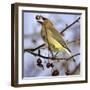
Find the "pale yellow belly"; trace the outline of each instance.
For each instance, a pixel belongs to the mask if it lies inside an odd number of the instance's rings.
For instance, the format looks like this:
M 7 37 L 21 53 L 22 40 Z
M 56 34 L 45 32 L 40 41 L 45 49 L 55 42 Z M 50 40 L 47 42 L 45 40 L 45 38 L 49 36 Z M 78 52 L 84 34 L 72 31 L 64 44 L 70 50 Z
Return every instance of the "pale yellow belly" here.
M 48 37 L 48 41 L 52 49 L 52 50 L 57 51 L 63 51 L 64 49 L 64 47 L 57 41 L 52 37 L 49 35 Z

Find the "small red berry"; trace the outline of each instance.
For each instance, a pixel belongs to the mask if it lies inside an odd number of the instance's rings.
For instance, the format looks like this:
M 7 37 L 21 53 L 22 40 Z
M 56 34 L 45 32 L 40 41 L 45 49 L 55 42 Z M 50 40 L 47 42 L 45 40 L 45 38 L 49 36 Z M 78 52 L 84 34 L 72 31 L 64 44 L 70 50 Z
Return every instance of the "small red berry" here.
M 51 67 L 51 65 L 52 64 L 48 63 L 46 65 L 47 68 Z
M 42 61 L 39 57 L 37 60 L 38 65 L 39 64 L 43 63 L 42 62 Z
M 52 69 L 54 66 L 52 62 L 51 65 Z
M 54 70 L 52 74 L 52 76 L 56 76 L 59 75 L 59 71 L 58 70 Z

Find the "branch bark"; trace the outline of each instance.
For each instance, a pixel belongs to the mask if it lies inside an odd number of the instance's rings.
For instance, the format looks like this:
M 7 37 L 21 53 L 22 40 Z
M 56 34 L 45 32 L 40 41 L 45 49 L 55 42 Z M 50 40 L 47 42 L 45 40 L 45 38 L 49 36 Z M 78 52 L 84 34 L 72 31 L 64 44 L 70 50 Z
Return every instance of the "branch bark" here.
M 45 43 L 33 49 L 32 48 L 30 49 L 24 49 L 24 53 L 25 51 L 29 52 L 37 50 L 46 45 L 45 44 Z
M 63 34 L 62 33 L 64 32 L 73 25 L 80 20 L 80 16 L 79 18 L 74 21 L 74 22 L 69 25 L 59 33 Z
M 27 49 L 27 53 L 28 52 L 35 56 L 38 56 L 45 59 L 56 60 L 67 60 L 67 61 L 76 56 L 80 55 L 80 53 L 78 53 L 74 55 L 70 56 L 72 57 L 66 58 L 62 58 L 50 57 L 44 56 L 40 54 L 32 52 L 33 51 L 28 51 Z

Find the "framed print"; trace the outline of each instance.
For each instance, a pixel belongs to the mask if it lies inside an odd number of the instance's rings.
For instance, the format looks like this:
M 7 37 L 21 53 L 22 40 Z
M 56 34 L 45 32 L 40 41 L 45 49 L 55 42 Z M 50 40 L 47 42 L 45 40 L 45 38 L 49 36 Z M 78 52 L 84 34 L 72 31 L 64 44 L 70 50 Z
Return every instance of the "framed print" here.
M 77 83 L 86 83 L 88 79 L 87 78 L 87 46 L 87 7 L 66 6 L 52 5 L 34 4 L 16 3 L 11 5 L 11 56 L 11 85 L 16 87 L 25 86 L 49 85 Z

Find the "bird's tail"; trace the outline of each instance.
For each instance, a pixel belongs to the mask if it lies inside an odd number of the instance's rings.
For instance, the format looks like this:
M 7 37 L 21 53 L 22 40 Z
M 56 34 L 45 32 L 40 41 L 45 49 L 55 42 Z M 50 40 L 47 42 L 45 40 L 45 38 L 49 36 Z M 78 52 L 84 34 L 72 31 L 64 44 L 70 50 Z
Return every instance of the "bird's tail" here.
M 65 49 L 65 50 L 71 58 L 72 55 L 70 49 L 68 50 L 69 49 Z M 75 59 L 73 58 L 74 63 L 75 61 Z

